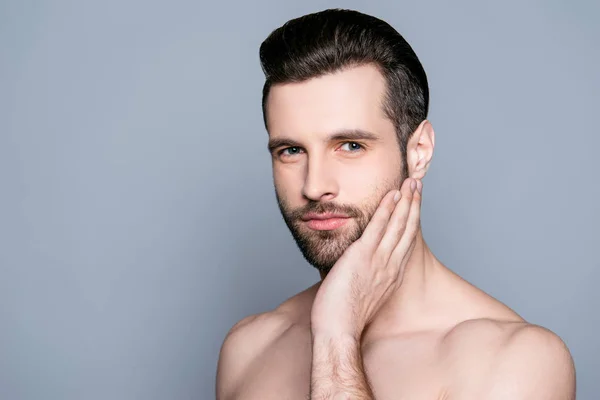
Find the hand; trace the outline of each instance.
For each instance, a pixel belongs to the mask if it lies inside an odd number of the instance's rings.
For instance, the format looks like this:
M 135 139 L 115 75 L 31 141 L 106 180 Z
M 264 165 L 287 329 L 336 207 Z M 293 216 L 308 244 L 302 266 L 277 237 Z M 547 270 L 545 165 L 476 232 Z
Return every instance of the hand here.
M 311 314 L 311 322 L 313 335 L 317 333 L 335 337 L 350 336 L 359 342 L 363 330 L 391 294 L 398 289 L 402 281 L 405 266 L 410 257 L 415 244 L 420 221 L 421 193 L 422 181 L 409 178 L 404 181 L 400 191 L 395 190 L 386 194 L 360 238 L 347 248 L 323 281 L 315 297 Z M 401 193 L 401 198 L 396 203 L 394 196 Z M 411 190 L 411 184 L 419 188 Z

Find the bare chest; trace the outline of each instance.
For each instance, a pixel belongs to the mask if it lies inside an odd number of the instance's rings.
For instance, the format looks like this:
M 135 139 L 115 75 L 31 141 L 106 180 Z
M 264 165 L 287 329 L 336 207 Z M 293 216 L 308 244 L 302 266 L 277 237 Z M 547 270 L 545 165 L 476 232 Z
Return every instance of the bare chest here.
M 445 368 L 437 355 L 435 342 L 426 340 L 396 341 L 375 343 L 365 348 L 363 352 L 364 371 L 378 400 L 399 400 L 403 399 L 420 400 L 442 399 L 446 382 Z M 237 400 L 269 399 L 290 400 L 309 400 L 312 353 L 310 336 L 299 332 L 291 332 L 278 341 L 264 354 L 249 366 L 245 379 L 238 391 Z

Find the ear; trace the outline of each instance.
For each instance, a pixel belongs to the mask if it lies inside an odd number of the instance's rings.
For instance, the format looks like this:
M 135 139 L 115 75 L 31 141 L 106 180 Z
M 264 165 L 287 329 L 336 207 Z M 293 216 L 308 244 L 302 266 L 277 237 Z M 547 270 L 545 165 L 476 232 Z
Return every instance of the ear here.
M 432 125 L 428 120 L 421 121 L 421 123 L 413 133 L 407 144 L 407 158 L 409 177 L 417 179 L 422 179 L 426 174 L 432 160 L 435 143 L 435 134 Z

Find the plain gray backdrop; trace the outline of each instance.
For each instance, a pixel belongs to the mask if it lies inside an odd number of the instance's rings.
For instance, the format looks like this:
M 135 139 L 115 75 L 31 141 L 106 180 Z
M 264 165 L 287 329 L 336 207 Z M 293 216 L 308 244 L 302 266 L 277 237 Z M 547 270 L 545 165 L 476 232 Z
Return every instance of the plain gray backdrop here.
M 431 93 L 430 119 L 436 131 L 436 147 L 430 172 L 424 181 L 423 222 L 424 238 L 442 262 L 528 319 L 553 330 L 569 345 L 577 366 L 578 399 L 597 399 L 600 388 L 600 263 L 599 259 L 600 185 L 598 116 L 600 107 L 600 4 L 596 1 L 247 1 L 0 1 L 0 398 L 9 400 L 50 399 L 213 399 L 217 355 L 226 332 L 241 317 L 270 309 L 319 279 L 317 272 L 304 261 L 277 210 L 260 104 L 263 77 L 258 60 L 258 46 L 271 31 L 289 19 L 329 7 L 353 8 L 386 19 L 411 43 L 428 73 Z

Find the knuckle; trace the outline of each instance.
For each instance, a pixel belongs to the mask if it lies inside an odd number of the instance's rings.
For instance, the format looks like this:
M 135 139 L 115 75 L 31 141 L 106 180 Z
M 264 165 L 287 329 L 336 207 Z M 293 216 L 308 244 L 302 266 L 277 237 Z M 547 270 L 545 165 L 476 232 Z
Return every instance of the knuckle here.
M 414 198 L 417 202 L 421 202 L 420 201 L 422 197 L 421 193 L 420 193 L 417 191 L 416 190 L 414 194 Z
M 398 217 L 395 224 L 394 230 L 396 234 L 401 234 L 404 230 L 406 228 L 407 220 L 407 212 L 403 214 L 398 216 Z
M 385 205 L 385 209 L 388 215 L 392 213 L 396 207 L 396 202 L 392 201 L 390 202 L 389 202 Z
M 374 267 L 382 267 L 386 264 L 386 260 L 382 251 L 379 248 L 379 250 L 375 252 L 372 258 L 372 263 Z

